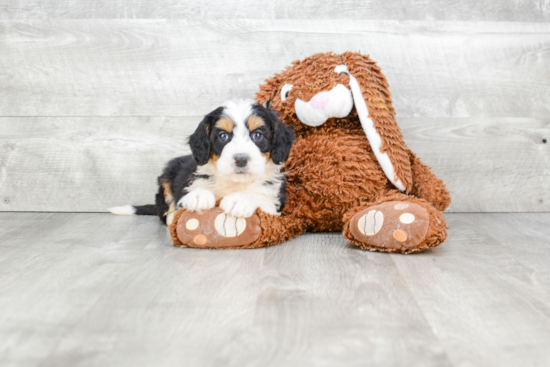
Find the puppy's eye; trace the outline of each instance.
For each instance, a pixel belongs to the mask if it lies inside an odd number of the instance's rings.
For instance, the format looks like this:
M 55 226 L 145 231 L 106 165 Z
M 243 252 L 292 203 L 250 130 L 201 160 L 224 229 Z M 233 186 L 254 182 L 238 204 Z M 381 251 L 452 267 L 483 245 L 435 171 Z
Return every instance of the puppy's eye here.
M 229 135 L 225 132 L 221 132 L 218 136 L 221 141 L 227 141 L 229 137 Z
M 251 136 L 252 136 L 252 140 L 257 141 L 261 140 L 263 136 L 263 134 L 259 131 L 254 131 Z
M 282 87 L 281 92 L 281 100 L 284 101 L 288 98 L 290 92 L 293 86 L 294 85 L 288 84 L 286 84 Z

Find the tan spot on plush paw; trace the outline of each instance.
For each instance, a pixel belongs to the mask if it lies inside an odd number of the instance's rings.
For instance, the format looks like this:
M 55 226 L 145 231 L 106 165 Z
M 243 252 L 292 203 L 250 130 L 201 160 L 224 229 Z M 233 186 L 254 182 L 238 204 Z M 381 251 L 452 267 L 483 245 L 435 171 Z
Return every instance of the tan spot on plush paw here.
M 382 212 L 376 210 L 372 210 L 358 220 L 358 228 L 361 233 L 371 236 L 379 232 L 382 227 L 384 220 L 384 216 Z
M 246 228 L 246 220 L 241 217 L 238 218 L 225 213 L 221 213 L 216 217 L 214 225 L 218 233 L 225 237 L 235 237 L 241 234 Z
M 195 235 L 193 242 L 197 245 L 201 246 L 207 243 L 207 237 L 205 235 L 201 234 L 200 234 L 196 236 Z
M 404 224 L 408 224 L 412 223 L 415 219 L 415 217 L 413 214 L 409 213 L 403 213 L 399 218 L 400 222 Z
M 171 230 L 172 237 L 176 246 L 182 246 L 200 248 L 218 248 L 239 247 L 248 246 L 258 239 L 261 233 L 260 218 L 255 214 L 248 218 L 243 218 L 227 217 L 222 209 L 216 207 L 210 210 L 199 212 L 193 212 L 181 209 L 175 218 Z M 188 229 L 188 223 L 192 229 L 198 222 L 198 227 L 192 230 Z
M 394 239 L 398 241 L 399 242 L 404 242 L 406 241 L 408 237 L 405 231 L 401 230 L 402 229 L 398 229 L 394 231 L 393 234 Z
M 409 207 L 409 204 L 405 203 L 399 203 L 397 204 L 396 204 L 394 208 L 397 210 L 401 210 L 405 209 Z
M 199 221 L 196 219 L 195 218 L 188 220 L 186 223 L 186 228 L 189 230 L 193 230 L 197 229 L 199 225 Z

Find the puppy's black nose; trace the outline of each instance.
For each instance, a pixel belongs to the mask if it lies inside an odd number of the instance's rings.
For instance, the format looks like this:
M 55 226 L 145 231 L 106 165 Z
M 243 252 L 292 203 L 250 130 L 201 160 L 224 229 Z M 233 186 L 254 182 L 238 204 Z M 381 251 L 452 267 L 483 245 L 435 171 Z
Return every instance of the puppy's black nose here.
M 247 165 L 248 157 L 247 155 L 239 154 L 234 156 L 235 161 L 235 165 L 240 168 L 244 167 Z

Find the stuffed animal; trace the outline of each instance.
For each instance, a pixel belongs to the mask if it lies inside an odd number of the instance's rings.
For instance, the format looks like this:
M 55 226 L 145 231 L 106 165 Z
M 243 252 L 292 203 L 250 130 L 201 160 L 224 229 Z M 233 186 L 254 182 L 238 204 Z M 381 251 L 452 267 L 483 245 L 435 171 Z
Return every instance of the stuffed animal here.
M 179 210 L 170 229 L 174 243 L 179 246 L 218 248 L 250 248 L 274 245 L 295 237 L 307 231 L 341 231 L 348 241 L 362 248 L 374 251 L 412 253 L 436 247 L 446 239 L 446 222 L 442 214 L 450 203 L 450 197 L 443 181 L 437 178 L 404 143 L 402 134 L 396 120 L 387 81 L 378 66 L 367 56 L 351 52 L 341 54 L 320 53 L 295 62 L 283 71 L 266 80 L 257 94 L 256 100 L 278 111 L 283 122 L 295 130 L 296 140 L 284 170 L 287 175 L 287 203 L 280 216 L 269 215 L 258 210 L 251 218 L 228 218 L 218 207 L 206 213 L 191 213 Z

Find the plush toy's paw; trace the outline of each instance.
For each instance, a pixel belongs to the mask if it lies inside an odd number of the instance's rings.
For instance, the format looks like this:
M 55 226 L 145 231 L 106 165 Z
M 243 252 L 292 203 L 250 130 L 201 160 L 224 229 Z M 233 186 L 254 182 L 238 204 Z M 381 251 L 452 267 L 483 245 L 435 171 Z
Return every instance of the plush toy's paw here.
M 178 209 L 182 208 L 187 210 L 196 212 L 199 211 L 204 211 L 212 209 L 216 205 L 216 201 L 215 197 L 213 193 L 207 190 L 200 188 L 198 188 L 193 190 L 181 198 L 178 203 L 177 206 Z
M 404 252 L 412 252 L 411 250 L 418 248 L 426 238 L 430 222 L 429 214 L 427 209 L 415 203 L 400 201 L 391 201 L 370 207 L 359 212 L 352 217 L 350 224 L 350 229 L 351 233 L 356 240 L 365 244 L 370 248 L 385 250 Z
M 236 217 L 241 217 L 248 218 L 252 216 L 258 207 L 255 201 L 247 195 L 239 192 L 235 192 L 223 198 L 220 203 L 220 208 L 224 210 L 226 214 Z
M 172 224 L 171 230 L 172 236 L 176 236 L 180 243 L 174 239 L 176 245 L 191 247 L 210 248 L 238 247 L 250 244 L 256 240 L 260 235 L 261 230 L 259 217 L 255 214 L 248 218 L 236 217 L 225 213 L 221 208 L 215 208 L 204 212 L 199 212 L 183 211 L 177 218 L 177 223 Z M 175 231 L 172 230 L 175 225 Z

